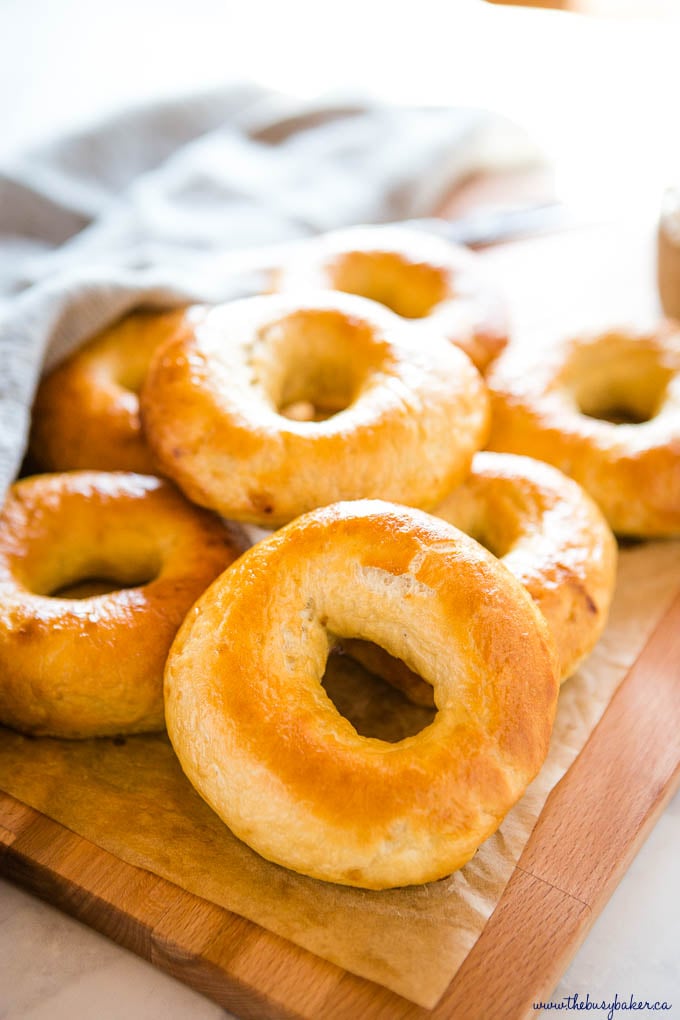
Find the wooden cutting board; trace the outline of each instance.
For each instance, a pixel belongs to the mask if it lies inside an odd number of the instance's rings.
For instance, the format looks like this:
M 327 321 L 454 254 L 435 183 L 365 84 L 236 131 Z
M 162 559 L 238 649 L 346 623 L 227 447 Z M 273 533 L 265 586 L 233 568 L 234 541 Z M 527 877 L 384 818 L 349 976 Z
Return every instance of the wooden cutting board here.
M 619 689 L 579 757 L 552 792 L 492 917 L 438 1005 L 431 1012 L 318 958 L 246 920 L 184 891 L 166 881 L 124 862 L 0 791 L 0 872 L 111 937 L 244 1018 L 294 1018 L 334 1020 L 416 1018 L 482 1020 L 499 1015 L 510 1020 L 534 1014 L 531 1003 L 546 999 L 680 780 L 680 577 L 677 595 Z M 578 233 L 507 246 L 489 255 L 511 290 L 516 317 L 522 329 L 542 329 L 563 306 L 566 320 L 575 304 L 586 322 L 589 317 L 644 311 L 654 304 L 648 261 L 641 258 L 639 233 L 605 227 L 595 232 Z

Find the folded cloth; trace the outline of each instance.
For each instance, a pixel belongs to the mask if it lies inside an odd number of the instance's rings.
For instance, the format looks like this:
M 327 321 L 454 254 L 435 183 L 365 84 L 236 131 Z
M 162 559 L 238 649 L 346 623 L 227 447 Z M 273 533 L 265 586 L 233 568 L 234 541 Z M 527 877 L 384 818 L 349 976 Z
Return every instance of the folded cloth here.
M 41 375 L 88 338 L 135 306 L 166 307 L 189 301 L 223 301 L 262 289 L 262 269 L 276 260 L 276 245 L 356 222 L 382 222 L 430 214 L 459 179 L 494 162 L 524 160 L 530 151 L 521 133 L 502 119 L 474 109 L 403 109 L 373 102 L 305 104 L 245 83 L 214 92 L 127 111 L 94 128 L 60 140 L 0 166 L 0 474 L 0 498 L 20 466 L 25 449 L 35 388 Z

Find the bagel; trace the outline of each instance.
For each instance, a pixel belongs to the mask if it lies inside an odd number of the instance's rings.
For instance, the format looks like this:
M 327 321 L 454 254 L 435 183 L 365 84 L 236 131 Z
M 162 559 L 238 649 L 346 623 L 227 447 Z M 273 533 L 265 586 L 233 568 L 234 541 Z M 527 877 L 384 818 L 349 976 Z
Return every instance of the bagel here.
M 165 312 L 136 311 L 104 330 L 45 377 L 38 388 L 34 402 L 29 450 L 33 464 L 44 470 L 54 472 L 82 469 L 155 473 L 157 469 L 141 433 L 138 393 L 153 352 L 158 346 L 182 327 L 184 316 L 182 311 Z
M 420 511 L 376 501 L 356 501 L 312 511 L 250 549 L 207 590 L 188 615 L 171 649 L 164 677 L 168 733 L 188 779 L 235 834 L 263 856 L 293 870 L 331 882 L 376 889 L 433 881 L 462 866 L 493 831 L 539 770 L 547 751 L 558 691 L 551 640 L 544 620 L 524 588 L 494 556 L 457 529 Z M 320 684 L 329 652 L 340 636 L 373 640 L 432 683 L 437 712 L 431 726 L 394 744 L 360 735 L 338 711 Z
M 485 442 L 488 425 L 488 399 L 483 381 L 465 354 L 423 330 L 419 343 L 396 315 L 374 303 L 351 295 L 322 292 L 305 296 L 267 295 L 237 301 L 208 310 L 199 308 L 191 318 L 193 328 L 165 344 L 153 359 L 140 397 L 146 438 L 164 474 L 173 479 L 191 500 L 231 519 L 272 527 L 284 524 L 305 511 L 343 499 L 374 496 L 424 507 L 435 502 L 466 476 L 473 453 Z M 318 411 L 317 420 L 296 421 L 288 411 L 306 403 Z
M 75 738 L 161 730 L 164 726 L 162 679 L 167 652 L 184 615 L 203 589 L 238 556 L 237 537 L 210 514 L 189 505 L 170 485 L 155 478 L 130 474 L 78 473 L 46 475 L 21 480 L 12 487 L 0 515 L 0 721 L 24 733 Z M 78 582 L 94 579 L 109 581 L 120 589 L 84 598 L 67 597 Z
M 547 464 L 521 456 L 483 452 L 474 456 L 470 477 L 431 512 L 475 538 L 500 559 L 529 592 L 548 623 L 557 650 L 558 674 L 563 681 L 572 675 L 597 642 L 605 626 L 615 585 L 617 550 L 615 539 L 598 507 L 580 486 Z M 415 703 L 432 705 L 432 689 L 402 663 L 390 658 L 383 649 L 361 642 L 346 642 L 343 649 L 370 670 L 397 686 Z
M 552 464 L 580 483 L 599 505 L 615 533 L 640 537 L 669 536 L 680 533 L 680 326 L 668 320 L 652 331 L 618 330 L 566 339 L 548 349 L 509 350 L 492 369 L 489 379 L 493 412 L 489 449 L 524 454 Z
M 464 350 L 480 371 L 484 371 L 508 343 L 509 326 L 503 301 L 478 257 L 466 248 L 420 230 L 393 226 L 343 228 L 302 244 L 273 276 L 273 289 L 282 292 L 295 292 L 313 289 L 330 289 L 363 296 L 383 304 L 405 319 L 424 323 Z

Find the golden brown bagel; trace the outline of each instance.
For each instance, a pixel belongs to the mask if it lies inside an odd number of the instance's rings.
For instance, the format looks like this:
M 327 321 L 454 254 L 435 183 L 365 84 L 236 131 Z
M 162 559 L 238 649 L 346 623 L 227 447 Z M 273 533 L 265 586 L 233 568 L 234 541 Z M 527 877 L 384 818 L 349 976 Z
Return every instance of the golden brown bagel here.
M 486 386 L 463 352 L 432 337 L 423 326 L 419 343 L 396 315 L 372 302 L 346 294 L 319 292 L 305 296 L 272 295 L 250 298 L 194 314 L 194 330 L 166 343 L 152 361 L 140 398 L 146 437 L 164 474 L 176 481 L 189 498 L 232 519 L 268 526 L 280 525 L 307 510 L 345 498 L 378 496 L 419 506 L 433 504 L 467 474 L 473 453 L 484 443 L 488 427 Z M 314 405 L 321 420 L 293 421 L 283 413 L 304 403 Z
M 187 777 L 233 832 L 265 857 L 312 877 L 349 885 L 382 888 L 436 880 L 464 864 L 495 829 L 542 765 L 548 746 L 558 691 L 552 645 L 545 621 L 523 587 L 489 552 L 453 527 L 422 512 L 377 501 L 336 504 L 306 515 L 251 549 L 210 587 L 187 616 L 168 657 L 165 685 L 168 732 Z M 438 711 L 432 725 L 395 744 L 361 736 L 336 709 L 320 684 L 329 652 L 340 636 L 372 639 L 431 682 Z
M 599 504 L 614 531 L 624 535 L 666 536 L 680 533 L 680 326 L 669 321 L 648 332 L 621 330 L 571 338 L 548 349 L 509 350 L 492 369 L 489 380 L 492 396 L 493 416 L 490 449 L 521 453 L 549 462 L 579 482 Z
M 182 327 L 184 315 L 182 311 L 165 312 L 138 311 L 127 316 L 102 332 L 51 372 L 39 385 L 34 404 L 29 452 L 36 465 L 48 471 L 65 471 L 75 469 L 120 470 L 152 474 L 157 469 L 141 433 L 138 393 L 154 349 Z
M 238 554 L 235 534 L 230 534 L 217 518 L 188 504 L 170 485 L 155 478 L 130 474 L 78 473 L 36 476 L 13 485 L 0 515 L 0 721 L 24 732 L 69 737 L 83 737 L 158 730 L 164 727 L 162 676 L 167 652 L 184 615 L 201 592 Z M 104 579 L 124 588 L 92 597 L 62 597 L 61 590 L 92 579 Z
M 298 249 L 274 276 L 273 289 L 284 292 L 295 292 L 313 289 L 330 289 L 358 295 L 377 301 L 406 319 L 426 323 L 464 351 L 482 372 L 508 343 L 508 323 L 503 301 L 478 258 L 469 250 L 423 231 L 394 226 L 352 228 L 335 231 L 309 241 Z
M 559 678 L 566 680 L 593 648 L 605 626 L 615 584 L 617 551 L 615 539 L 598 507 L 577 484 L 551 466 L 526 457 L 484 452 L 474 455 L 470 477 L 431 512 L 469 534 L 497 556 L 529 592 L 546 619 L 556 645 Z M 344 649 L 368 668 L 401 689 L 413 702 L 432 705 L 432 688 L 377 647 L 349 641 Z

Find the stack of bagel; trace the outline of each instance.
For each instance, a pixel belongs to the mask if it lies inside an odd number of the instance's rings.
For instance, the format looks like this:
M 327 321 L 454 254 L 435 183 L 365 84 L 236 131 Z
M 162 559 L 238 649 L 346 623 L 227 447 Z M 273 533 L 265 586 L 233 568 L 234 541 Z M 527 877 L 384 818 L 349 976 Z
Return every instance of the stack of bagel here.
M 504 305 L 474 254 L 423 233 L 385 226 L 339 231 L 309 242 L 273 275 L 270 293 L 218 306 L 134 312 L 99 335 L 44 379 L 36 396 L 29 456 L 40 472 L 13 485 L 0 518 L 0 721 L 25 733 L 77 739 L 166 729 L 188 779 L 237 836 L 271 861 L 326 881 L 377 889 L 432 881 L 465 864 L 523 793 L 547 755 L 559 688 L 594 647 L 605 625 L 615 583 L 617 533 L 640 538 L 680 533 L 680 438 L 676 426 L 680 387 L 680 328 L 667 321 L 651 334 L 617 330 L 528 352 L 510 343 Z M 427 728 L 394 744 L 360 734 L 336 708 L 321 685 L 329 654 L 338 649 L 436 714 Z

